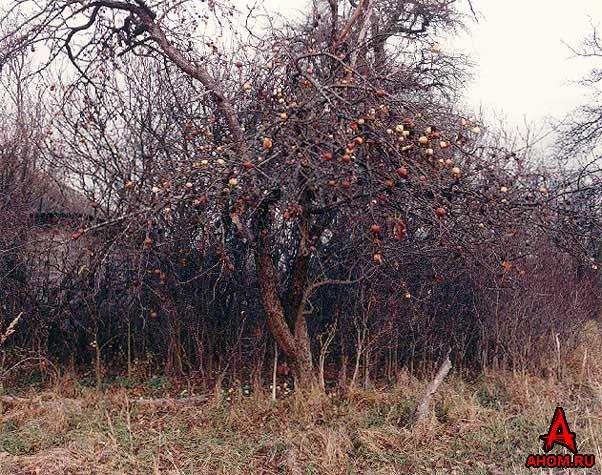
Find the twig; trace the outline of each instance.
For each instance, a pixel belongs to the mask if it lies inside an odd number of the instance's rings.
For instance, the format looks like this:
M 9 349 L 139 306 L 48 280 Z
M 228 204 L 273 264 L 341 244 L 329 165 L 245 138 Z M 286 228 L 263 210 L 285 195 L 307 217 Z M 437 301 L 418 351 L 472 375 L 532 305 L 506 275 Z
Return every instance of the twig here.
M 469 7 L 474 17 L 476 22 L 478 23 L 479 21 L 478 16 L 473 6 L 473 4 L 471 0 L 468 0 Z
M 3 334 L 0 334 L 0 346 L 4 344 L 8 337 L 15 332 L 15 328 L 18 323 L 24 312 L 20 312 L 13 320 L 9 325 L 6 330 Z
M 276 387 L 277 383 L 277 379 L 278 357 L 278 346 L 276 342 L 274 344 L 274 361 L 273 365 L 272 384 L 272 400 L 276 401 L 277 397 Z

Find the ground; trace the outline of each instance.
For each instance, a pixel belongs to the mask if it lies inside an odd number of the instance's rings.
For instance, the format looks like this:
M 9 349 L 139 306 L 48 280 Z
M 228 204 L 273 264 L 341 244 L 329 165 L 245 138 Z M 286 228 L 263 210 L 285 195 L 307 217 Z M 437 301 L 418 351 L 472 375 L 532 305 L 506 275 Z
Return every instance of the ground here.
M 39 474 L 49 475 L 68 474 L 366 474 L 532 474 L 524 466 L 528 453 L 542 453 L 538 436 L 546 432 L 556 405 L 565 407 L 570 429 L 577 433 L 578 452 L 595 454 L 598 462 L 594 470 L 571 472 L 599 474 L 602 460 L 602 385 L 589 382 L 572 383 L 497 372 L 469 382 L 453 376 L 446 381 L 434 398 L 429 421 L 421 427 L 410 427 L 411 414 L 427 382 L 403 374 L 394 388 L 354 392 L 348 395 L 331 394 L 327 397 L 290 395 L 275 402 L 267 395 L 234 388 L 186 405 L 140 401 L 140 388 L 128 388 L 116 384 L 99 391 L 72 384 L 20 394 L 24 399 L 4 400 L 0 438 L 0 475 Z M 175 396 L 155 383 L 147 396 Z

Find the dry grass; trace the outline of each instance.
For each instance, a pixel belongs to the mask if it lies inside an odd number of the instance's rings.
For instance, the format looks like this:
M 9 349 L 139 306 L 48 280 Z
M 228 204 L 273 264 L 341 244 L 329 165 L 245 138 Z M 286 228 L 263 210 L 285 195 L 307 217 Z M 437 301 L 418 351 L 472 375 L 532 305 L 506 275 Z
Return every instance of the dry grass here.
M 405 375 L 397 387 L 386 391 L 355 392 L 347 397 L 294 396 L 274 403 L 266 396 L 233 396 L 231 401 L 216 399 L 198 407 L 148 407 L 135 404 L 125 389 L 113 389 L 101 395 L 91 390 L 69 391 L 70 399 L 56 391 L 32 395 L 31 401 L 12 404 L 3 408 L 0 442 L 0 474 L 229 474 L 462 474 L 471 475 L 528 473 L 523 467 L 527 454 L 539 451 L 538 435 L 546 430 L 555 405 L 562 404 L 566 410 L 582 453 L 593 453 L 602 461 L 602 387 L 582 381 L 574 384 L 514 375 L 494 374 L 469 384 L 452 377 L 436 396 L 429 423 L 412 431 L 407 422 L 425 384 Z

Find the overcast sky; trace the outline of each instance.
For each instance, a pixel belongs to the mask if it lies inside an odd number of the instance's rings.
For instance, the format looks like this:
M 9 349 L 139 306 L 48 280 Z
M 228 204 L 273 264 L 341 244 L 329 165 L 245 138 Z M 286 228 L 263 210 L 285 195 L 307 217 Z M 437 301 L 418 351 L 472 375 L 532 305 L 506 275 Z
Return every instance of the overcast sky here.
M 520 122 L 524 114 L 529 121 L 539 121 L 550 115 L 560 118 L 583 101 L 583 88 L 570 83 L 581 79 L 596 63 L 576 57 L 563 42 L 577 47 L 584 37 L 591 32 L 591 23 L 602 24 L 602 0 L 573 0 L 569 2 L 557 0 L 473 0 L 473 4 L 482 14 L 480 22 L 471 26 L 471 34 L 459 39 L 459 44 L 470 53 L 478 64 L 474 82 L 467 94 L 468 101 L 476 106 L 481 103 L 487 108 L 504 111 L 510 119 Z

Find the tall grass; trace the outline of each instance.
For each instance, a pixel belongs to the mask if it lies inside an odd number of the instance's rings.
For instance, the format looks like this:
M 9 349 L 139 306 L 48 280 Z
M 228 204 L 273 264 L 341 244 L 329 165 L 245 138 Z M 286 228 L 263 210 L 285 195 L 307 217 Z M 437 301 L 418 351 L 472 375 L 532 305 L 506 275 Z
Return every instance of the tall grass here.
M 546 431 L 556 404 L 564 406 L 581 453 L 594 453 L 598 459 L 602 458 L 602 384 L 582 381 L 564 381 L 500 372 L 494 372 L 469 383 L 456 377 L 450 378 L 435 396 L 428 422 L 415 429 L 409 425 L 412 412 L 427 382 L 402 372 L 397 386 L 385 390 L 355 391 L 344 396 L 339 394 L 291 396 L 274 402 L 267 391 L 246 395 L 237 389 L 196 406 L 144 405 L 135 403 L 140 389 L 111 388 L 102 393 L 87 389 L 70 390 L 66 398 L 59 388 L 35 393 L 4 407 L 0 437 L 0 474 L 255 474 L 484 474 L 516 474 L 529 473 L 523 467 L 528 454 L 541 452 L 538 436 Z

